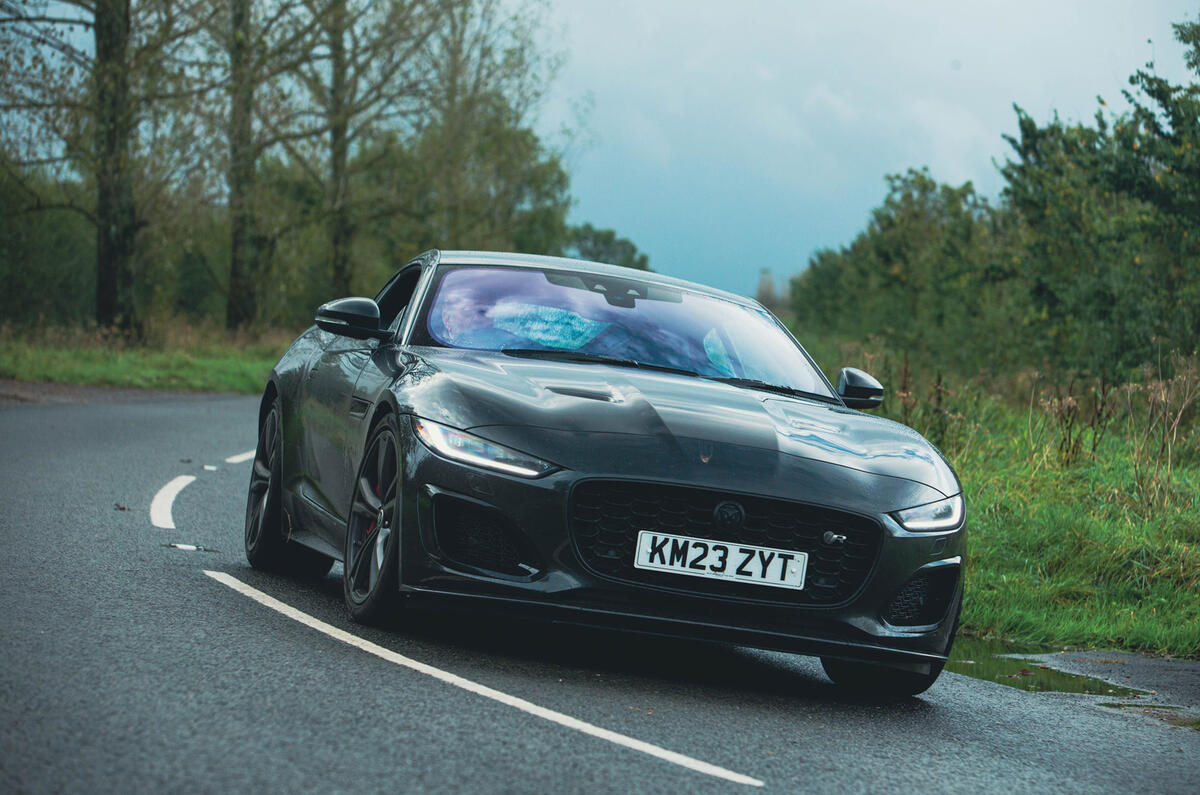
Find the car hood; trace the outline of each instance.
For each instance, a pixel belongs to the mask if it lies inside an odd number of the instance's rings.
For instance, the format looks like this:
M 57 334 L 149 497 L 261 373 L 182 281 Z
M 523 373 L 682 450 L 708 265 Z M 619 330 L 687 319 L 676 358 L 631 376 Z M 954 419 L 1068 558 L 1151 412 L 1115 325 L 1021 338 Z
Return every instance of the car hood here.
M 568 363 L 511 357 L 491 352 L 423 348 L 396 386 L 397 396 L 414 413 L 549 457 L 552 451 L 532 449 L 511 431 L 518 429 L 631 435 L 675 443 L 685 440 L 773 451 L 873 474 L 902 478 L 931 487 L 947 497 L 961 490 L 956 477 L 939 452 L 917 432 L 898 423 L 831 404 L 780 395 L 683 375 L 596 364 Z

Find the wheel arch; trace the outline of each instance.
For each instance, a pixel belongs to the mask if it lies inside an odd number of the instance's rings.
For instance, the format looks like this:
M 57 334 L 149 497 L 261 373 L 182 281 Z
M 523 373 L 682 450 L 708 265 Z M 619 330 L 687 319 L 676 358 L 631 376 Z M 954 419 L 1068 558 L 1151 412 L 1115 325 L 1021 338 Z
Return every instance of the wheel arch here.
M 370 439 L 371 435 L 381 420 L 385 417 L 391 415 L 399 418 L 400 412 L 393 399 L 389 399 L 391 394 L 386 391 L 384 395 L 377 403 L 373 410 L 366 428 L 366 432 L 364 436 L 364 451 L 366 441 Z
M 275 382 L 274 378 L 270 378 L 264 390 L 260 403 L 258 414 L 258 423 L 260 427 L 265 419 L 274 401 L 279 395 L 279 390 Z

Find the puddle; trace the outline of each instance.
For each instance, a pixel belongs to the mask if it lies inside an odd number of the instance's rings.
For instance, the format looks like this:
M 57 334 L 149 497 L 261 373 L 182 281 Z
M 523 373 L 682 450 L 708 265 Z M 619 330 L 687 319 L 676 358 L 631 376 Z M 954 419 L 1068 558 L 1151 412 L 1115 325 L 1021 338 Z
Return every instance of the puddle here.
M 1142 695 L 1148 692 L 1119 686 L 1099 679 L 1055 670 L 1035 660 L 1021 658 L 1026 654 L 1042 654 L 1053 650 L 1034 646 L 1024 646 L 960 636 L 955 642 L 946 670 L 1028 691 L 1077 693 L 1118 697 Z

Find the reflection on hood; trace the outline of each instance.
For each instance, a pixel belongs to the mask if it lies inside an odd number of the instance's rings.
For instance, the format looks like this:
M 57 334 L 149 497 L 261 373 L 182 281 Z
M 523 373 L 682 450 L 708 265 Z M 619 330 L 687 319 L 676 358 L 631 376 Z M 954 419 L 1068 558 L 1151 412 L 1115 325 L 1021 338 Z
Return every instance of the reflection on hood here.
M 686 440 L 772 451 L 871 473 L 917 481 L 948 495 L 960 490 L 955 476 L 935 448 L 918 433 L 898 423 L 834 405 L 786 397 L 700 378 L 609 366 L 517 359 L 490 352 L 423 348 L 425 364 L 420 377 L 402 387 L 415 413 L 462 428 L 482 431 L 488 427 L 526 427 L 580 433 L 625 434 L 655 439 L 676 449 Z

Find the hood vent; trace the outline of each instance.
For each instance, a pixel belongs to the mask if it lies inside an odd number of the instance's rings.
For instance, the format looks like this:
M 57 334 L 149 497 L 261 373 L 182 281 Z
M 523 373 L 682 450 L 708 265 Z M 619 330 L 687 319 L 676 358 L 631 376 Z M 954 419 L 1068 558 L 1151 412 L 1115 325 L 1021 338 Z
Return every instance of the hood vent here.
M 624 397 L 610 389 L 562 385 L 546 385 L 547 391 L 566 396 L 612 403 L 624 403 Z

